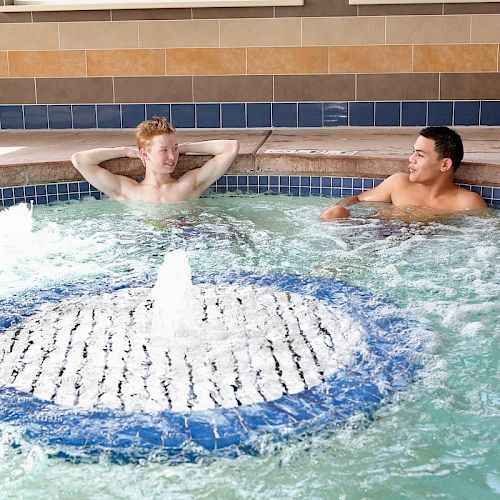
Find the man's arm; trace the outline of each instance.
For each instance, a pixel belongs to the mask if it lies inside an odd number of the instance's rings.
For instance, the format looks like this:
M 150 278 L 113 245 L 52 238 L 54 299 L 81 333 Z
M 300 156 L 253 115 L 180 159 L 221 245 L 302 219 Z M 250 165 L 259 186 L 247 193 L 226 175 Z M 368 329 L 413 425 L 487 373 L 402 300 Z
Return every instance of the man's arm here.
M 88 181 L 95 187 L 106 194 L 115 199 L 119 199 L 123 197 L 124 186 L 137 183 L 133 179 L 112 173 L 99 165 L 103 161 L 122 157 L 139 158 L 137 149 L 130 147 L 117 147 L 115 148 L 100 148 L 74 153 L 71 158 L 72 163 L 81 174 Z
M 236 140 L 213 140 L 208 141 L 179 144 L 179 151 L 181 154 L 186 153 L 198 153 L 212 155 L 214 156 L 201 167 L 190 171 L 181 176 L 180 183 L 188 182 L 192 184 L 192 191 L 189 195 L 198 196 L 226 172 L 235 158 L 239 150 L 239 142 Z
M 392 194 L 395 188 L 403 179 L 408 177 L 407 174 L 401 173 L 397 173 L 390 176 L 377 186 L 358 195 L 353 196 L 341 199 L 337 204 L 324 211 L 321 215 L 321 220 L 329 220 L 337 218 L 345 218 L 350 216 L 350 212 L 346 207 L 362 201 L 385 202 L 392 202 Z

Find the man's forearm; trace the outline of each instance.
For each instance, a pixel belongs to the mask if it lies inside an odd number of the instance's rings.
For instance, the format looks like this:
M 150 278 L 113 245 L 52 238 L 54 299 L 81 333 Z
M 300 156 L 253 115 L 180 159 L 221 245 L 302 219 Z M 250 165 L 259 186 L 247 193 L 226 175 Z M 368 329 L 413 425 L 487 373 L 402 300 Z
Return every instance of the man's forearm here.
M 179 151 L 181 154 L 190 153 L 198 153 L 202 154 L 215 155 L 232 152 L 233 150 L 237 148 L 237 141 L 233 140 L 210 140 L 212 141 L 191 142 L 183 143 L 179 145 Z
M 133 148 L 125 146 L 121 147 L 107 148 L 98 148 L 72 154 L 72 162 L 77 169 L 90 165 L 98 165 L 107 160 L 124 157 L 137 157 L 136 153 L 134 154 Z
M 357 203 L 360 201 L 357 195 L 353 195 L 355 196 L 345 197 L 347 198 L 341 198 L 337 204 L 337 205 L 344 206 L 349 206 Z

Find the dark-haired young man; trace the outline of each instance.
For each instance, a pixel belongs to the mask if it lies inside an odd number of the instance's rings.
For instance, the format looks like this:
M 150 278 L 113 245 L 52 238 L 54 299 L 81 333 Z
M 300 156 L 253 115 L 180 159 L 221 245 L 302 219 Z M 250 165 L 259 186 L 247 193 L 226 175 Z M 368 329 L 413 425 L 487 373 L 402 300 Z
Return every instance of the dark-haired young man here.
M 409 158 L 409 172 L 393 174 L 377 186 L 356 196 L 341 199 L 338 204 L 328 209 L 321 214 L 322 220 L 349 217 L 350 213 L 346 207 L 361 201 L 376 202 L 390 202 L 397 207 L 409 206 L 450 211 L 457 211 L 483 209 L 488 206 L 478 194 L 459 187 L 454 183 L 454 175 L 463 158 L 463 144 L 459 134 L 447 127 L 428 127 L 421 130 L 415 143 L 413 153 Z
M 138 149 L 131 147 L 100 148 L 74 153 L 71 159 L 74 166 L 93 186 L 113 198 L 120 200 L 140 200 L 166 204 L 180 202 L 200 195 L 214 182 L 225 173 L 238 153 L 239 143 L 235 140 L 218 140 L 178 144 L 174 127 L 162 117 L 154 117 L 139 124 L 136 131 Z M 99 165 L 101 162 L 120 157 L 140 158 L 145 168 L 144 179 L 140 182 L 126 176 L 114 174 Z M 197 153 L 213 155 L 202 167 L 194 169 L 177 178 L 171 177 L 178 163 L 179 153 Z

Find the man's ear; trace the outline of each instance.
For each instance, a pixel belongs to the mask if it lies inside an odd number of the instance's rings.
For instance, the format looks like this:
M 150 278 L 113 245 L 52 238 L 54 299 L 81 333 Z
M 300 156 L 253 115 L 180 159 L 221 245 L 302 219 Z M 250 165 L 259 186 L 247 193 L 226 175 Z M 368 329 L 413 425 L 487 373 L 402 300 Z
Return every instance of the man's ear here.
M 452 160 L 449 158 L 444 158 L 442 165 L 440 170 L 443 172 L 450 171 L 448 170 L 452 169 Z
M 143 162 L 145 162 L 148 157 L 147 150 L 144 148 L 140 148 L 139 151 L 139 155 Z

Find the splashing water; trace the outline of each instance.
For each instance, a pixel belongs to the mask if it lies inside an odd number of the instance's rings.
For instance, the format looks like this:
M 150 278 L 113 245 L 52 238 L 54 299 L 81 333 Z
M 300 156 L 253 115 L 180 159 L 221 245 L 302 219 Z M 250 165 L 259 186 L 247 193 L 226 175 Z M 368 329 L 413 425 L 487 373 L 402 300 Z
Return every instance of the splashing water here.
M 194 307 L 192 285 L 192 273 L 185 251 L 181 249 L 165 253 L 164 261 L 159 269 L 157 279 L 151 293 L 154 304 L 152 310 L 151 336 L 156 339 L 177 337 L 185 335 L 190 337 L 197 330 L 194 319 Z

